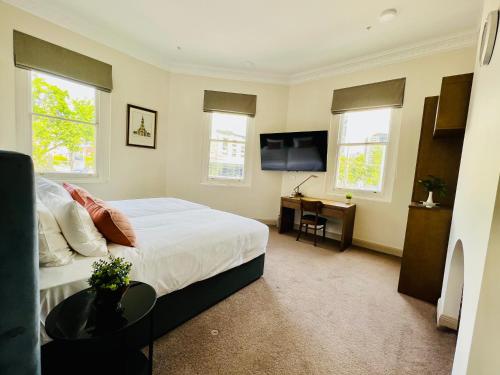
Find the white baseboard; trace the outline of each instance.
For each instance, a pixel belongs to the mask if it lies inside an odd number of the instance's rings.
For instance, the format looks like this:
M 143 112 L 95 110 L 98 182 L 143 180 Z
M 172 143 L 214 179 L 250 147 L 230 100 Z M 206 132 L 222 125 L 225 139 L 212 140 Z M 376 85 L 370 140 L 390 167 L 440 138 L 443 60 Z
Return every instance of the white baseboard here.
M 371 250 L 394 256 L 402 257 L 403 250 L 401 249 L 395 248 L 381 244 L 355 238 L 353 238 L 353 245 L 365 248 Z M 277 226 L 277 219 L 255 219 L 261 223 L 268 225 Z M 339 241 L 340 241 L 340 234 L 335 232 L 327 231 L 326 233 L 326 237 Z M 298 224 L 294 224 L 294 228 L 298 231 Z
M 402 257 L 403 251 L 404 250 L 400 249 L 373 242 L 360 239 L 353 238 L 353 245 L 354 245 L 372 250 L 390 255 L 396 256 L 398 257 Z
M 254 219 L 266 225 L 273 226 L 277 226 L 277 220 L 275 219 Z
M 458 330 L 458 319 L 444 314 L 443 311 L 442 299 L 440 298 L 438 299 L 437 308 L 437 326 L 440 327 L 445 327 L 454 330 Z

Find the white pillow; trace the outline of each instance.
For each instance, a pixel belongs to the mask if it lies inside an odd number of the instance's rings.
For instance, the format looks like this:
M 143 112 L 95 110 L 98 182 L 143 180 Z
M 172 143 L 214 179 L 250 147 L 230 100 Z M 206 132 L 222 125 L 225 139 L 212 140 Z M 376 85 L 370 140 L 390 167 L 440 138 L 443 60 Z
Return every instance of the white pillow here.
M 46 204 L 53 214 L 62 231 L 63 234 L 72 249 L 85 256 L 99 257 L 106 256 L 108 253 L 105 239 L 97 229 L 94 224 L 89 214 L 85 208 L 72 199 L 68 200 L 64 196 L 60 196 L 50 192 L 45 192 L 45 198 Z
M 54 217 L 48 208 L 37 198 L 36 207 L 37 211 L 38 227 L 39 257 L 39 262 L 41 266 L 50 267 L 61 266 L 72 262 L 74 256 L 73 252 L 69 249 L 67 242 L 63 236 L 59 227 Z
M 52 181 L 42 177 L 36 175 L 35 181 L 35 185 L 37 196 L 50 210 L 48 199 L 48 193 L 54 194 L 69 201 L 73 199 L 72 198 L 68 191 L 67 191 L 60 185 Z

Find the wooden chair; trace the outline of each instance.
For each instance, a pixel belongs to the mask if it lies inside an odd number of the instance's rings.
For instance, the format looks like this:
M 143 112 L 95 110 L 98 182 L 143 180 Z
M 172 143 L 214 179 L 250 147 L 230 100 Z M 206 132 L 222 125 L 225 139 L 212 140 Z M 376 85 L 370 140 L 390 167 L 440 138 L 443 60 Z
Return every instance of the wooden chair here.
M 302 228 L 305 224 L 305 233 L 307 234 L 310 225 L 313 226 L 314 232 L 314 246 L 318 245 L 317 244 L 317 230 L 322 227 L 323 233 L 322 239 L 325 240 L 326 231 L 326 227 L 327 219 L 319 215 L 324 204 L 320 201 L 304 200 L 300 200 L 300 219 L 299 232 L 297 236 L 297 241 L 299 240 L 302 232 Z

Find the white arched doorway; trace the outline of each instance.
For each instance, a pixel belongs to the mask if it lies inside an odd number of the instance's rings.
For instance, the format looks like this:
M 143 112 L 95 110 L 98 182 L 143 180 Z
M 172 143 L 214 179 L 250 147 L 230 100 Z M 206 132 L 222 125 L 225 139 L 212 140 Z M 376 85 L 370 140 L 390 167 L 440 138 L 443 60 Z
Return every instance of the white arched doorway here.
M 446 281 L 446 286 L 443 291 L 445 292 L 441 297 L 439 304 L 443 304 L 438 310 L 438 325 L 454 329 L 458 329 L 459 322 L 462 299 L 464 283 L 464 251 L 462 242 L 460 239 L 455 243 L 449 268 L 448 277 Z

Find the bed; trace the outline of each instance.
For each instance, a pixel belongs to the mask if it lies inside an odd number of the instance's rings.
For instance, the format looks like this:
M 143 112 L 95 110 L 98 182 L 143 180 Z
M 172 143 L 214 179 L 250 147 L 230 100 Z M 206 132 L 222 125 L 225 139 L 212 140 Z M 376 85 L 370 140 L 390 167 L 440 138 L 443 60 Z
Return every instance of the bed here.
M 112 244 L 107 247 L 111 255 L 123 257 L 133 264 L 130 278 L 153 285 L 159 298 L 154 313 L 155 337 L 160 336 L 262 276 L 268 236 L 268 227 L 257 221 L 210 208 L 206 206 L 174 198 L 155 198 L 107 202 L 128 216 L 136 232 L 139 245 L 135 248 Z M 44 333 L 43 325 L 50 310 L 65 298 L 87 287 L 86 281 L 91 273 L 91 264 L 99 258 L 86 257 L 77 255 L 72 263 L 61 267 L 41 267 L 40 272 L 40 286 L 42 342 L 50 341 Z M 136 340 L 138 345 L 146 342 L 147 338 L 138 328 Z

